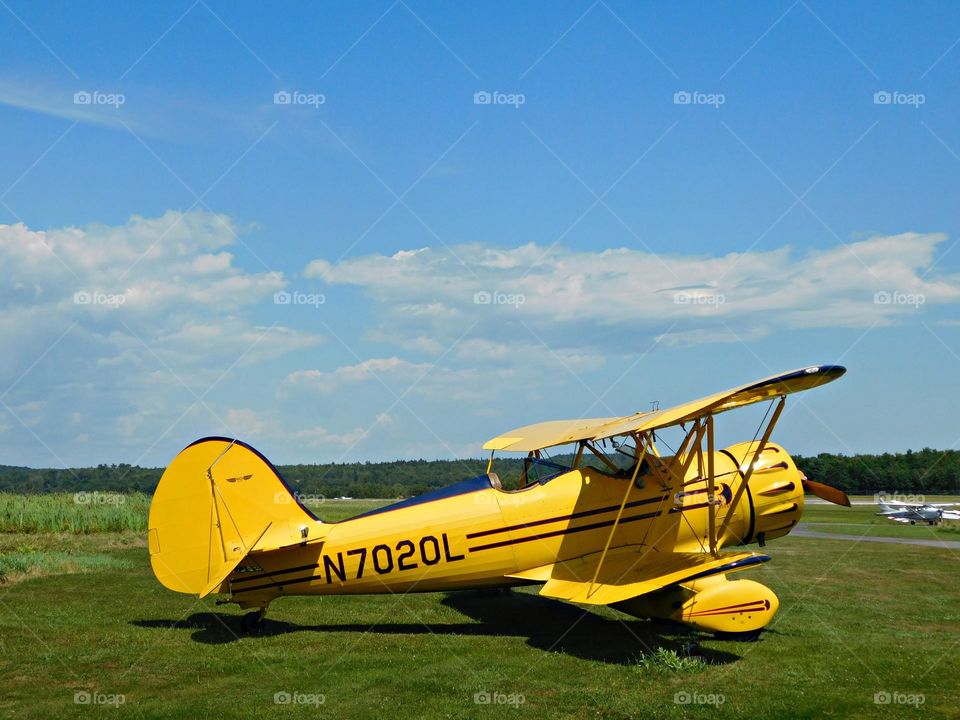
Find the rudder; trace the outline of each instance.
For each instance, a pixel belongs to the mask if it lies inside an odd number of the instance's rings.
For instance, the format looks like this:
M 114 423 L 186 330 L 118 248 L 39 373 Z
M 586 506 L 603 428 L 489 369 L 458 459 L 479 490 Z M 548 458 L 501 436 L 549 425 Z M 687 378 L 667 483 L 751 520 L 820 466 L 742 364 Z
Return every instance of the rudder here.
M 311 512 L 301 505 L 269 461 L 249 445 L 229 438 L 211 437 L 196 441 L 178 454 L 164 472 L 151 503 L 148 524 L 148 540 L 151 563 L 155 576 L 166 587 L 175 591 L 203 596 L 213 592 L 250 551 L 274 549 L 318 539 L 320 522 Z

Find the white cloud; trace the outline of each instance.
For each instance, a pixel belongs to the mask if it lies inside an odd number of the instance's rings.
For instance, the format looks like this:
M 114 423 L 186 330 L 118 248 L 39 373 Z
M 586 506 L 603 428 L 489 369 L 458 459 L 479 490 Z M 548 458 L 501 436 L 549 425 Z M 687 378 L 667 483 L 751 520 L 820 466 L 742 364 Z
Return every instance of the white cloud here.
M 337 446 L 348 448 L 355 445 L 367 437 L 369 431 L 359 427 L 346 433 L 340 434 L 332 433 L 320 426 L 316 426 L 293 433 L 295 438 L 306 443 L 311 446 Z
M 21 224 L 0 226 L 0 264 L 4 281 L 0 286 L 0 330 L 6 347 L 0 358 L 0 392 L 23 376 L 4 402 L 51 447 L 69 440 L 63 418 L 76 418 L 78 409 L 83 411 L 83 429 L 91 446 L 141 447 L 168 432 L 180 433 L 176 422 L 198 398 L 213 411 L 216 403 L 202 394 L 229 374 L 319 344 L 323 337 L 278 323 L 271 325 L 253 321 L 250 310 L 287 285 L 281 272 L 251 271 L 239 266 L 234 249 L 240 229 L 226 216 L 205 212 L 168 212 L 157 218 L 134 216 L 125 224 L 33 230 Z M 229 422 L 256 432 L 264 431 L 247 416 L 234 415 Z
M 349 385 L 367 381 L 388 378 L 391 384 L 400 381 L 412 382 L 429 370 L 430 365 L 413 363 L 394 356 L 389 358 L 372 358 L 353 365 L 342 366 L 332 371 L 310 370 L 299 370 L 288 375 L 285 382 L 289 385 L 303 387 L 325 395 Z
M 658 341 L 663 348 L 742 341 L 751 343 L 780 330 L 829 327 L 860 328 L 923 316 L 933 306 L 960 303 L 960 279 L 936 268 L 942 235 L 913 233 L 871 238 L 826 250 L 797 253 L 788 248 L 717 256 L 656 256 L 627 248 L 590 252 L 529 244 L 507 250 L 470 245 L 447 250 L 424 248 L 334 262 L 312 261 L 304 274 L 321 285 L 358 287 L 373 303 L 368 309 L 347 306 L 344 341 L 360 357 L 338 364 L 330 353 L 312 353 L 308 363 L 294 363 L 296 352 L 317 346 L 324 339 L 313 332 L 270 321 L 298 317 L 308 328 L 319 316 L 270 302 L 288 283 L 281 273 L 259 268 L 236 240 L 240 230 L 231 218 L 206 212 L 169 212 L 157 218 L 132 217 L 126 224 L 36 230 L 20 225 L 0 226 L 0 333 L 8 350 L 0 356 L 0 391 L 25 376 L 4 399 L 11 412 L 0 412 L 0 433 L 13 460 L 24 443 L 43 453 L 31 430 L 66 461 L 133 461 L 156 447 L 148 462 L 169 458 L 169 447 L 205 434 L 225 434 L 251 440 L 279 462 L 323 456 L 362 458 L 375 443 L 379 456 L 449 455 L 488 433 L 488 419 L 507 426 L 541 419 L 548 408 L 575 406 L 599 414 L 633 410 L 626 392 L 642 379 L 618 381 Z M 924 298 L 922 303 L 876 302 L 876 293 Z
M 858 327 L 892 323 L 917 311 L 915 304 L 875 302 L 876 292 L 923 295 L 925 306 L 960 302 L 960 277 L 938 272 L 933 261 L 938 245 L 946 239 L 943 234 L 905 233 L 892 236 L 879 236 L 827 249 L 796 253 L 788 247 L 711 256 L 660 255 L 624 248 L 587 252 L 561 247 L 540 248 L 532 243 L 511 249 L 495 249 L 479 245 L 463 245 L 450 250 L 422 248 L 414 252 L 356 257 L 333 264 L 321 258 L 308 264 L 304 274 L 328 283 L 358 286 L 378 302 L 394 337 L 427 338 L 445 348 L 471 323 L 477 323 L 480 340 L 464 347 L 486 357 L 537 336 L 553 348 L 600 348 L 607 352 L 633 353 L 650 338 L 670 332 L 670 343 L 705 343 L 762 336 L 775 328 Z
M 74 87 L 54 89 L 36 81 L 26 83 L 6 77 L 0 77 L 0 104 L 20 109 L 84 123 L 118 128 L 123 129 L 121 120 L 136 127 L 140 126 L 131 119 L 129 111 L 124 108 L 126 97 L 119 107 L 116 103 L 80 103 L 75 100 L 74 93 L 86 91 L 91 93 L 99 89 L 95 87 L 85 87 L 78 81 Z M 117 90 L 111 90 L 112 94 L 116 95 Z
M 261 437 L 268 433 L 273 425 L 272 419 L 261 412 L 248 408 L 231 408 L 226 413 L 224 418 L 229 435 L 241 438 L 252 438 Z

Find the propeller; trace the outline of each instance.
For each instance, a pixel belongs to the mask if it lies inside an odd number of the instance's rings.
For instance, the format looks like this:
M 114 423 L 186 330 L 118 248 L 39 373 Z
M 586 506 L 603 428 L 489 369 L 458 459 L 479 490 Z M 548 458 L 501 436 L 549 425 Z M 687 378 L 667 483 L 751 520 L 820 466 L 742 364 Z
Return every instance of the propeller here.
M 805 492 L 816 496 L 831 503 L 843 506 L 850 507 L 851 503 L 846 493 L 829 485 L 813 481 L 803 477 L 802 482 L 802 486 Z

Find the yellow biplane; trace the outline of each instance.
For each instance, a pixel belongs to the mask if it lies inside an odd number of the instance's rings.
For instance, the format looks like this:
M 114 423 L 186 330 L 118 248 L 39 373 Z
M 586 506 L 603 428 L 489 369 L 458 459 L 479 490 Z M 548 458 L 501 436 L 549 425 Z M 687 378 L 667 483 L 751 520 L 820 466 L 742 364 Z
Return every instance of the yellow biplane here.
M 181 452 L 164 472 L 150 507 L 148 538 L 151 564 L 158 581 L 171 590 L 203 596 L 219 593 L 249 612 L 242 619 L 243 631 L 256 630 L 271 601 L 282 596 L 421 592 L 541 584 L 540 595 L 586 605 L 610 605 L 630 615 L 676 621 L 729 638 L 755 638 L 779 609 L 776 594 L 756 581 L 726 577 L 770 560 L 769 556 L 748 550 L 722 551 L 786 536 L 802 517 L 805 490 L 837 504 L 850 505 L 844 492 L 807 479 L 784 449 L 769 440 L 789 394 L 822 385 L 843 375 L 843 366 L 817 366 L 786 373 L 674 407 L 620 417 L 554 421 L 518 428 L 485 443 L 492 456 L 486 474 L 335 523 L 322 522 L 303 506 L 269 461 L 253 448 L 235 439 L 212 437 L 196 441 Z M 771 403 L 754 439 L 719 450 L 714 447 L 714 421 L 718 413 L 763 401 Z M 494 452 L 526 452 L 518 490 L 506 490 L 491 470 Z M 672 427 L 683 439 L 673 454 L 660 454 L 657 432 Z M 546 449 L 566 445 L 574 451 L 548 460 Z

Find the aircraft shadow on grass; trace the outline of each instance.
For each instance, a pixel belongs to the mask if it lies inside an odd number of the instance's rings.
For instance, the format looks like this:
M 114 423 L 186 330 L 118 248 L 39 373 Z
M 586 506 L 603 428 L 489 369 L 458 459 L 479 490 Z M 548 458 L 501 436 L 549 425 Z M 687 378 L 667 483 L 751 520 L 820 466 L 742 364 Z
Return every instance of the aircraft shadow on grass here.
M 449 623 L 380 623 L 373 625 L 358 623 L 299 624 L 266 616 L 255 636 L 261 638 L 296 632 L 344 632 L 380 634 L 433 634 L 437 635 L 525 637 L 528 645 L 545 651 L 560 652 L 579 658 L 616 664 L 632 664 L 644 653 L 661 648 L 672 649 L 681 654 L 696 654 L 711 664 L 726 664 L 740 659 L 740 655 L 730 652 L 699 647 L 696 639 L 709 637 L 667 622 L 627 619 L 622 620 L 610 619 L 559 601 L 525 593 L 486 590 L 452 592 L 443 597 L 442 604 L 472 618 L 475 622 Z M 200 611 L 181 621 L 161 620 L 133 620 L 132 624 L 146 628 L 177 628 L 193 630 L 192 640 L 208 644 L 226 644 L 243 639 L 236 614 Z

